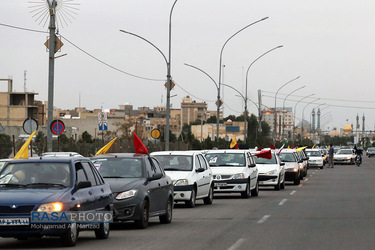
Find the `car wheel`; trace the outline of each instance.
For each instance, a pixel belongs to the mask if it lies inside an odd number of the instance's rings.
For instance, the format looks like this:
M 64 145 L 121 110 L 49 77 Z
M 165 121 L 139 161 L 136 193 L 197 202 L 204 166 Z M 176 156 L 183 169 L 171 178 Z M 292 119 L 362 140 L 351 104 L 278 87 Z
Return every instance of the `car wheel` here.
M 251 196 L 256 197 L 259 195 L 259 187 L 258 180 L 256 180 L 256 185 L 254 189 L 252 190 L 251 191 Z
M 69 228 L 68 229 L 61 237 L 62 242 L 63 246 L 72 247 L 70 246 L 75 246 L 77 242 L 79 232 L 77 227 L 77 223 L 70 223 L 72 224 L 67 224 Z
M 100 228 L 95 230 L 95 235 L 97 239 L 107 239 L 109 236 L 110 228 L 110 224 L 107 222 L 104 223 L 100 223 L 99 227 Z
M 213 203 L 213 187 L 212 185 L 209 189 L 209 191 L 208 196 L 203 199 L 204 203 L 204 204 L 209 205 Z
M 135 223 L 138 228 L 143 229 L 147 228 L 148 227 L 149 219 L 149 204 L 148 200 L 144 200 L 143 205 L 141 211 L 141 218 L 139 220 L 135 220 Z
M 284 179 L 280 186 L 281 189 L 285 189 L 285 176 Z
M 194 208 L 196 203 L 196 192 L 194 188 L 191 192 L 191 196 L 190 200 L 185 202 L 185 205 L 190 208 Z
M 250 182 L 249 180 L 247 184 L 244 192 L 241 192 L 241 197 L 244 198 L 249 198 L 250 196 Z
M 274 186 L 275 191 L 276 190 L 280 190 L 281 188 L 281 183 L 280 182 L 281 176 L 279 176 L 277 185 Z
M 294 185 L 299 185 L 300 183 L 300 181 L 301 179 L 299 175 L 297 176 L 296 177 L 294 181 Z
M 160 223 L 164 224 L 168 224 L 171 223 L 172 219 L 173 209 L 172 199 L 170 198 L 169 198 L 167 203 L 166 214 L 165 214 L 161 216 L 159 216 L 159 219 Z

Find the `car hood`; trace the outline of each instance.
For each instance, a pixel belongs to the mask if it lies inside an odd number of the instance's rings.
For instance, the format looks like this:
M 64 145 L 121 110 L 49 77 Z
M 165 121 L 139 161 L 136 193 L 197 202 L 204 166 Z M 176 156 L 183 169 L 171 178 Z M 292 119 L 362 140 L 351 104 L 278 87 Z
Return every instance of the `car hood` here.
M 257 164 L 257 166 L 260 174 L 261 173 L 266 173 L 273 170 L 278 169 L 278 165 L 276 164 Z
M 296 162 L 285 162 L 285 167 L 284 165 L 285 169 L 288 169 L 293 168 L 298 166 L 298 163 Z
M 140 184 L 145 182 L 145 180 L 141 178 L 104 178 L 107 183 L 109 183 L 111 189 L 113 193 L 129 190 Z
M 166 175 L 168 175 L 172 180 L 174 182 L 177 180 L 181 179 L 185 179 L 189 178 L 190 174 L 191 176 L 191 171 L 165 171 Z
M 0 203 L 8 203 L 10 202 L 15 204 L 20 203 L 27 203 L 38 204 L 43 203 L 54 202 L 59 201 L 60 197 L 68 190 L 66 189 L 23 189 L 21 188 L 17 189 L 11 188 L 13 189 L 7 189 L 5 188 L 0 190 Z
M 321 157 L 316 156 L 316 157 L 311 156 L 310 155 L 309 160 L 323 160 L 323 158 Z
M 211 167 L 211 168 L 213 175 L 218 175 L 216 174 L 225 175 L 232 174 L 243 173 L 245 171 L 246 167 L 242 166 L 238 166 L 234 167 Z
M 348 154 L 335 154 L 334 157 L 339 158 L 344 158 L 351 157 L 354 155 Z

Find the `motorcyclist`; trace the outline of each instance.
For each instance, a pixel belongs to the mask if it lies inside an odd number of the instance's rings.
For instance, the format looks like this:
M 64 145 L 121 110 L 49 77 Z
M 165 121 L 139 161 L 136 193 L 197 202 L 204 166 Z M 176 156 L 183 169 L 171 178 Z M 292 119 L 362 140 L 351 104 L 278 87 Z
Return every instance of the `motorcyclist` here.
M 362 162 L 362 158 L 363 150 L 361 148 L 357 148 L 355 144 L 354 149 L 356 156 L 355 160 L 357 160 L 358 157 L 360 161 L 361 164 Z

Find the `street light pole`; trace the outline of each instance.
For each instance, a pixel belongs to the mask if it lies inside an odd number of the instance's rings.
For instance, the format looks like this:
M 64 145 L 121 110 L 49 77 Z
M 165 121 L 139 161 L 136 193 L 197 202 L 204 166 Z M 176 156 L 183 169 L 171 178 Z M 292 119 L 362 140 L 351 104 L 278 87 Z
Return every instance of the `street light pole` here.
M 48 111 L 47 116 L 48 114 L 47 121 L 47 151 L 52 152 L 52 132 L 50 127 L 53 120 L 53 114 L 54 92 L 54 65 L 55 43 L 55 32 L 56 28 L 55 24 L 56 18 L 56 4 L 57 6 L 56 0 L 48 0 L 47 2 L 48 4 L 50 17 L 49 34 L 49 65 L 48 88 Z
M 220 96 L 221 82 L 222 72 L 221 74 L 222 66 L 222 57 L 223 51 L 227 43 L 236 35 L 247 28 L 257 23 L 265 20 L 269 18 L 267 17 L 265 17 L 246 26 L 241 29 L 228 38 L 224 44 L 221 49 L 220 55 L 219 66 L 219 76 L 218 85 L 217 104 L 217 130 L 216 141 L 218 141 L 219 135 L 219 127 L 220 109 L 221 103 Z
M 316 94 L 311 94 L 309 95 L 304 97 L 299 100 L 295 105 L 294 113 L 293 122 L 293 144 L 295 140 L 295 122 L 296 112 L 296 108 L 298 104 L 299 103 L 303 100 Z
M 282 45 L 275 47 L 267 51 L 258 57 L 251 63 L 247 69 L 246 74 L 245 91 L 245 106 L 244 123 L 244 143 L 246 143 L 247 129 L 246 122 L 247 124 L 247 104 L 248 96 L 247 98 L 248 80 L 248 74 L 251 67 L 254 63 L 267 54 L 276 49 L 281 48 L 284 46 Z M 259 113 L 258 115 L 260 115 Z
M 283 128 L 282 135 L 285 136 L 285 114 L 284 116 L 285 103 L 286 99 L 292 94 L 301 89 L 306 87 L 305 85 L 291 92 L 284 98 L 283 105 Z
M 171 95 L 170 97 L 171 83 L 171 22 L 173 10 L 177 0 L 175 0 L 172 6 L 170 11 L 169 24 L 169 51 L 168 60 L 162 51 L 150 41 L 138 35 L 127 31 L 121 30 L 120 31 L 125 33 L 139 38 L 150 44 L 152 46 L 162 55 L 166 63 L 167 69 L 167 92 L 166 113 L 166 127 L 164 132 L 165 144 L 165 150 L 168 151 L 169 149 L 169 143 L 170 117 L 170 101 Z
M 294 81 L 300 78 L 300 76 L 297 77 L 287 82 L 280 87 L 277 91 L 275 95 L 275 100 L 274 113 L 275 111 L 274 120 L 274 130 L 273 135 L 274 135 L 273 139 L 275 142 L 277 135 L 277 120 L 276 105 L 276 101 L 278 92 L 285 86 Z

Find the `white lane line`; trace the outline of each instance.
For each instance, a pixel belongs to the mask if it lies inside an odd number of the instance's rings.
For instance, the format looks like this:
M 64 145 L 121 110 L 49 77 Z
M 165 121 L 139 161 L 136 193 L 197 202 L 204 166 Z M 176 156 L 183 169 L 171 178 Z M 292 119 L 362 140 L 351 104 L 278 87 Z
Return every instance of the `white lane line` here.
M 314 175 L 309 175 L 309 177 L 312 177 Z
M 296 192 L 296 190 L 295 190 L 291 192 L 290 195 L 294 195 Z
M 310 179 L 306 178 L 305 181 L 308 181 Z
M 229 250 L 234 250 L 239 248 L 242 244 L 246 242 L 246 239 L 241 238 L 238 240 L 232 245 L 227 249 Z
M 279 204 L 280 206 L 285 204 L 287 200 L 288 199 L 283 199 Z
M 270 216 L 271 215 L 266 215 L 256 223 L 260 224 L 264 223 Z

